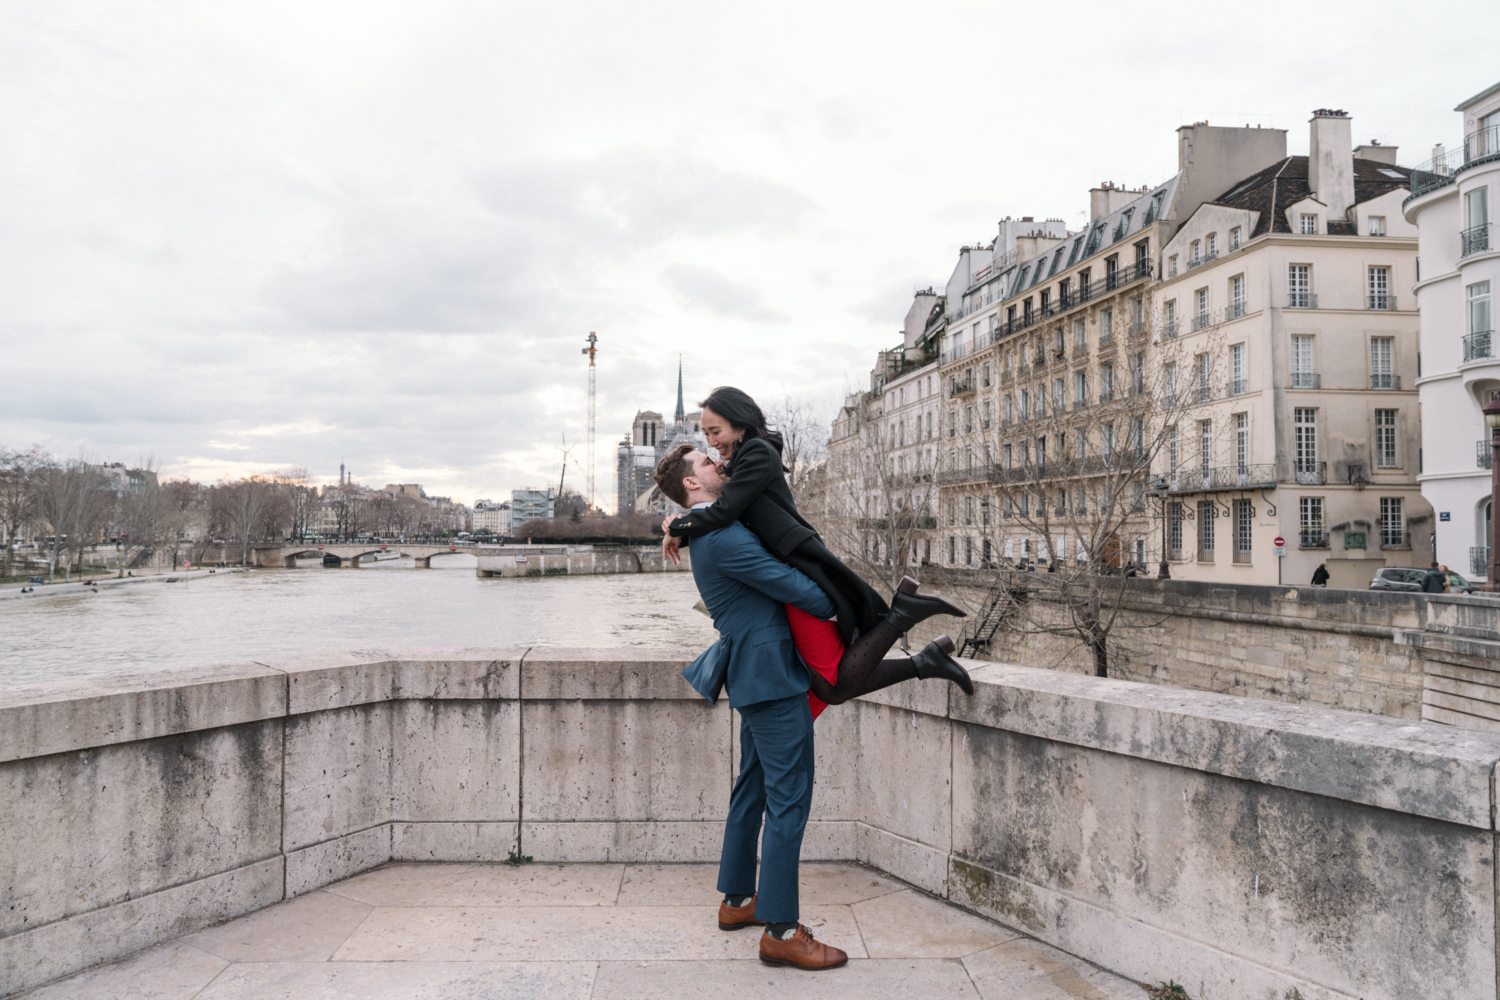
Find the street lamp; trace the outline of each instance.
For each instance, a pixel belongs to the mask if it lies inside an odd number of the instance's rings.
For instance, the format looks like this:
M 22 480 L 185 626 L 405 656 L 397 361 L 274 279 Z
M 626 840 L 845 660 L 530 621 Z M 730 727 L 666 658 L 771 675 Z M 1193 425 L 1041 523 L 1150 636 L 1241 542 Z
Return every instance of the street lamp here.
M 1500 391 L 1491 391 L 1489 403 L 1483 408 L 1486 423 L 1491 431 L 1492 463 L 1491 496 L 1491 511 L 1496 510 L 1496 501 L 1500 496 L 1500 429 Z M 1482 589 L 1487 592 L 1500 592 L 1500 518 L 1491 516 L 1491 538 L 1488 539 L 1487 580 Z
M 1169 492 L 1167 480 L 1163 476 L 1153 484 L 1156 495 L 1160 499 L 1162 507 L 1162 543 L 1161 558 L 1157 576 L 1158 580 L 1170 580 L 1168 557 L 1168 502 Z

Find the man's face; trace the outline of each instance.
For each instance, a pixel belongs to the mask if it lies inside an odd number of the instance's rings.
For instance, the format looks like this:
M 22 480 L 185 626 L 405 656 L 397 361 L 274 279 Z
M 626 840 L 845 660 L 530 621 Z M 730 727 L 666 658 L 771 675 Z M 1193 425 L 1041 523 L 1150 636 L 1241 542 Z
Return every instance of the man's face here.
M 693 450 L 687 456 L 692 468 L 691 478 L 687 483 L 690 492 L 701 491 L 715 497 L 719 496 L 722 491 L 723 478 L 714 462 L 705 454 Z M 692 481 L 696 479 L 696 491 Z

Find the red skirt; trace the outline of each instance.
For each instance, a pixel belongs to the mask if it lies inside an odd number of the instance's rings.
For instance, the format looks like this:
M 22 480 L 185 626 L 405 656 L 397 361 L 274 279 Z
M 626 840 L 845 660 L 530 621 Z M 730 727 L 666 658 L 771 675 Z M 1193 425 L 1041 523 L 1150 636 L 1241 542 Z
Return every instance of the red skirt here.
M 796 648 L 806 664 L 832 684 L 836 683 L 839 663 L 846 647 L 836 622 L 822 621 L 789 604 L 785 608 Z M 808 696 L 812 716 L 815 720 L 827 706 L 809 690 Z

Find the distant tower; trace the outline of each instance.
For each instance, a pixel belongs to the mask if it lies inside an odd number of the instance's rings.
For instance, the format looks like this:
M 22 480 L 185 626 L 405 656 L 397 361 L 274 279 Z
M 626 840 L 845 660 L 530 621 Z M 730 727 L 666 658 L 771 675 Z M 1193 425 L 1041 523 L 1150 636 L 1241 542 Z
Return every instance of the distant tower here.
M 586 469 L 587 473 L 587 511 L 595 510 L 595 419 L 596 373 L 595 361 L 597 337 L 592 330 L 587 339 L 589 345 L 580 352 L 589 356 L 588 380 Z
M 685 419 L 685 413 L 683 393 L 682 370 L 682 362 L 681 355 L 679 355 L 679 366 L 676 407 L 674 416 L 674 420 L 679 430 Z
M 340 467 L 340 471 L 339 484 L 342 486 L 345 482 L 345 465 L 341 461 Z

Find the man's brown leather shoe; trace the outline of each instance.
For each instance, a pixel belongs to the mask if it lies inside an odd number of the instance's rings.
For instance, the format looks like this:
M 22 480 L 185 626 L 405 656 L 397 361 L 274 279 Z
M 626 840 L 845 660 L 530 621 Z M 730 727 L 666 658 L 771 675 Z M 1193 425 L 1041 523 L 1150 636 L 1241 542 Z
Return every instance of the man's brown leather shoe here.
M 763 926 L 765 921 L 754 919 L 756 898 L 753 894 L 746 904 L 740 907 L 732 907 L 725 901 L 721 901 L 718 920 L 720 930 L 725 931 L 731 931 L 753 926 Z
M 799 923 L 795 932 L 789 940 L 784 941 L 771 936 L 769 932 L 763 933 L 759 946 L 760 959 L 766 964 L 777 965 L 788 965 L 814 971 L 839 967 L 847 963 L 848 957 L 844 951 L 815 940 L 808 929 Z

